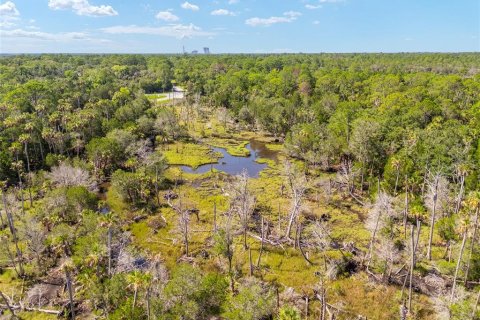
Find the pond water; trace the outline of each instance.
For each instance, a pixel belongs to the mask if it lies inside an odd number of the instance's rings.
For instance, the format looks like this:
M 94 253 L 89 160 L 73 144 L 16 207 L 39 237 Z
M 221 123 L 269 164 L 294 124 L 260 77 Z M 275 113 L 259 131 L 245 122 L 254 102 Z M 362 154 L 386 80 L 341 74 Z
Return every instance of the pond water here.
M 277 151 L 269 150 L 264 143 L 256 140 L 251 140 L 245 147 L 250 151 L 250 155 L 246 157 L 230 155 L 225 149 L 216 147 L 212 148 L 214 152 L 222 153 L 222 158 L 220 158 L 218 163 L 202 165 L 194 169 L 191 167 L 183 165 L 181 168 L 184 172 L 191 173 L 205 173 L 214 168 L 232 175 L 240 174 L 244 168 L 246 169 L 250 177 L 258 177 L 260 171 L 266 168 L 268 164 L 255 162 L 259 158 L 277 160 Z

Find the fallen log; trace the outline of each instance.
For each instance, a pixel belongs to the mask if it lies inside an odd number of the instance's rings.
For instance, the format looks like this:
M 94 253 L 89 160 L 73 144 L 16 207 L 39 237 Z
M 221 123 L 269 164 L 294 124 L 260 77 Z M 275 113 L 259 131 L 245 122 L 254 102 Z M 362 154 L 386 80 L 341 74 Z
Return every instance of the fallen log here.
M 20 305 L 10 305 L 11 309 L 16 310 L 34 311 L 39 312 L 50 314 L 60 315 L 59 314 L 63 311 L 57 310 L 53 310 L 38 308 L 27 307 L 23 307 Z M 8 307 L 8 306 L 4 304 L 0 304 L 0 308 L 5 309 L 9 308 Z

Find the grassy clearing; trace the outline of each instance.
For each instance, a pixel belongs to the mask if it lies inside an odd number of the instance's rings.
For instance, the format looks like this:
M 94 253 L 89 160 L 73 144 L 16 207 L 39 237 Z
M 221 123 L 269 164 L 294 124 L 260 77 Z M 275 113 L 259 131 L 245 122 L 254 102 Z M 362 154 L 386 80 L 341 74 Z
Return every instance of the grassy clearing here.
M 163 153 L 166 159 L 170 165 L 186 165 L 195 168 L 205 164 L 216 163 L 221 156 L 220 154 L 213 152 L 209 146 L 200 144 L 178 142 L 172 145 L 169 145 L 167 150 L 164 150 Z
M 17 276 L 14 270 L 12 269 L 4 269 L 2 273 L 0 275 L 0 290 L 8 295 L 15 292 L 15 293 L 20 292 L 19 288 L 21 288 L 22 284 L 22 280 L 17 278 Z
M 165 93 L 153 93 L 151 94 L 145 94 L 146 97 L 150 100 L 152 100 L 163 99 L 167 97 L 167 94 Z
M 246 157 L 250 155 L 250 151 L 246 148 L 248 141 L 240 141 L 233 139 L 232 139 L 211 138 L 206 140 L 207 143 L 213 146 L 222 148 L 226 149 L 227 153 L 234 156 L 239 156 Z

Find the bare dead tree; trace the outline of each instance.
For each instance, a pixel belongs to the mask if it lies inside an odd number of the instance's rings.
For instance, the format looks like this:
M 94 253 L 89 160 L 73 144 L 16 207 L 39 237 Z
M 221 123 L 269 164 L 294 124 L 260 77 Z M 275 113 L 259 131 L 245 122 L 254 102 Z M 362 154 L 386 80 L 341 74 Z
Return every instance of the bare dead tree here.
M 24 235 L 28 249 L 35 257 L 39 271 L 43 271 L 42 258 L 42 254 L 45 250 L 46 246 L 45 242 L 47 238 L 47 235 L 43 227 L 34 219 L 27 219 L 25 225 Z
M 404 238 L 406 238 L 407 234 L 407 224 L 409 208 L 409 191 L 408 180 L 406 176 L 405 179 L 405 196 L 404 207 L 403 216 L 404 234 Z
M 436 220 L 437 213 L 445 208 L 448 199 L 449 187 L 448 182 L 444 176 L 439 173 L 435 173 L 427 182 L 427 187 L 428 189 L 425 196 L 425 202 L 431 213 L 430 225 L 429 240 L 427 250 L 427 258 L 431 261 L 431 250 L 433 238 L 433 233 Z
M 472 320 L 476 319 L 476 315 L 477 309 L 480 299 L 480 289 L 479 291 L 476 298 L 475 303 L 472 309 L 471 320 Z
M 339 180 L 340 184 L 344 185 L 345 187 L 346 194 L 350 194 L 353 193 L 354 180 L 356 173 L 353 169 L 353 164 L 351 160 L 347 159 L 347 160 L 342 161 L 340 169 L 337 176 L 338 181 Z
M 475 215 L 473 223 L 473 230 L 471 238 L 470 248 L 469 252 L 469 256 L 467 260 L 467 267 L 466 265 L 464 284 L 466 285 L 468 279 L 471 263 L 473 253 L 474 255 L 476 241 L 476 237 L 477 233 L 479 216 L 480 206 L 480 198 L 478 198 L 479 195 L 476 194 L 475 200 Z
M 288 239 L 290 239 L 291 229 L 300 212 L 301 206 L 305 196 L 306 191 L 308 187 L 308 183 L 305 174 L 301 171 L 295 168 L 288 160 L 285 164 L 285 169 L 287 181 L 288 185 L 289 185 L 292 198 L 291 208 L 290 210 L 288 224 L 285 236 Z
M 371 232 L 372 236 L 371 237 L 367 257 L 367 271 L 372 259 L 375 242 L 376 240 L 377 232 L 385 226 L 386 217 L 393 216 L 393 198 L 384 192 L 379 192 L 376 200 L 373 206 L 369 212 L 369 215 L 366 221 L 366 225 L 367 229 Z
M 411 249 L 411 256 L 409 278 L 409 294 L 408 309 L 410 313 L 412 309 L 412 307 L 411 309 L 412 303 L 412 286 L 413 274 L 415 259 L 415 239 L 414 225 L 411 225 L 411 243 L 410 241 Z
M 168 199 L 168 203 L 174 210 L 178 215 L 178 219 L 179 223 L 178 226 L 178 230 L 182 237 L 182 239 L 185 249 L 184 253 L 188 258 L 189 254 L 189 229 L 190 215 L 189 217 L 190 210 L 182 205 L 182 200 L 180 196 L 179 198 L 178 205 L 174 205 L 171 201 L 171 199 Z
M 302 243 L 302 236 L 303 226 L 301 222 L 297 224 L 297 239 L 298 247 L 302 255 L 305 260 L 309 265 L 313 265 L 314 264 L 309 258 L 307 253 L 303 250 Z
M 378 252 L 379 257 L 383 260 L 384 264 L 384 270 L 382 275 L 383 281 L 387 282 L 391 275 L 391 265 L 398 261 L 399 255 L 399 251 L 392 240 L 388 238 L 382 236 L 379 247 Z
M 462 260 L 464 250 L 467 238 L 470 223 L 468 215 L 466 215 L 461 217 L 461 220 L 459 224 L 459 228 L 458 228 L 462 235 L 462 241 L 458 258 L 457 257 L 457 262 L 453 279 L 452 289 L 451 291 L 450 302 L 452 302 L 454 298 L 457 281 L 458 274 Z
M 90 175 L 88 171 L 82 168 L 72 166 L 62 161 L 58 166 L 51 167 L 51 172 L 47 174 L 47 177 L 50 178 L 55 185 L 68 187 L 75 186 L 83 186 L 91 190 L 96 189 L 96 184 L 94 180 Z
M 261 216 L 261 242 L 260 247 L 259 254 L 256 265 L 258 269 L 259 265 L 260 266 L 262 254 L 263 254 L 264 242 L 265 233 L 264 228 L 264 218 L 265 217 Z
M 456 215 L 460 210 L 461 206 L 463 200 L 464 192 L 465 179 L 468 173 L 467 169 L 468 168 L 464 165 L 461 164 L 457 166 L 456 171 L 456 175 L 459 181 L 459 190 L 456 199 L 455 211 Z
M 16 251 L 17 259 L 19 270 L 18 272 L 21 277 L 25 276 L 24 275 L 23 260 L 22 251 L 20 250 L 16 227 L 15 226 L 12 213 L 11 214 L 10 208 L 7 202 L 6 192 L 7 191 L 3 190 L 2 195 L 2 199 L 4 208 L 6 213 L 8 226 L 14 242 Z
M 216 200 L 214 200 L 213 209 L 213 230 L 215 234 L 217 231 L 217 213 Z
M 69 297 L 70 315 L 70 319 L 74 320 L 75 319 L 74 300 L 74 293 L 71 275 L 71 272 L 73 268 L 70 262 L 68 262 L 64 264 L 63 268 L 65 272 L 66 284 L 68 292 Z
M 234 231 L 233 218 L 234 214 L 232 210 L 228 210 L 221 217 L 219 225 L 218 230 L 215 236 L 216 243 L 215 247 L 217 252 L 221 255 L 227 258 L 228 264 L 228 272 L 230 280 L 230 288 L 232 292 L 235 292 L 235 285 L 233 269 L 233 260 L 234 254 L 233 241 Z
M 233 212 L 238 216 L 242 230 L 243 234 L 244 249 L 247 250 L 247 234 L 249 221 L 252 214 L 254 210 L 256 201 L 254 196 L 248 187 L 248 179 L 249 179 L 247 171 L 243 170 L 241 174 L 235 177 L 235 178 L 229 186 L 228 186 L 230 198 L 230 207 Z

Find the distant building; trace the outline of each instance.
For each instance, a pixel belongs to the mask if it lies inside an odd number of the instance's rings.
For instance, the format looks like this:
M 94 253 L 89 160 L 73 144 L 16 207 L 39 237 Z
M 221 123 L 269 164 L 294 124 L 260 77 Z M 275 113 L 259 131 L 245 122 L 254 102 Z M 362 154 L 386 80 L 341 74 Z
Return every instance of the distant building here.
M 204 54 L 210 54 L 210 51 L 208 47 L 205 47 L 203 48 Z
M 190 53 L 193 54 L 198 54 L 198 51 L 196 50 L 194 50 Z

